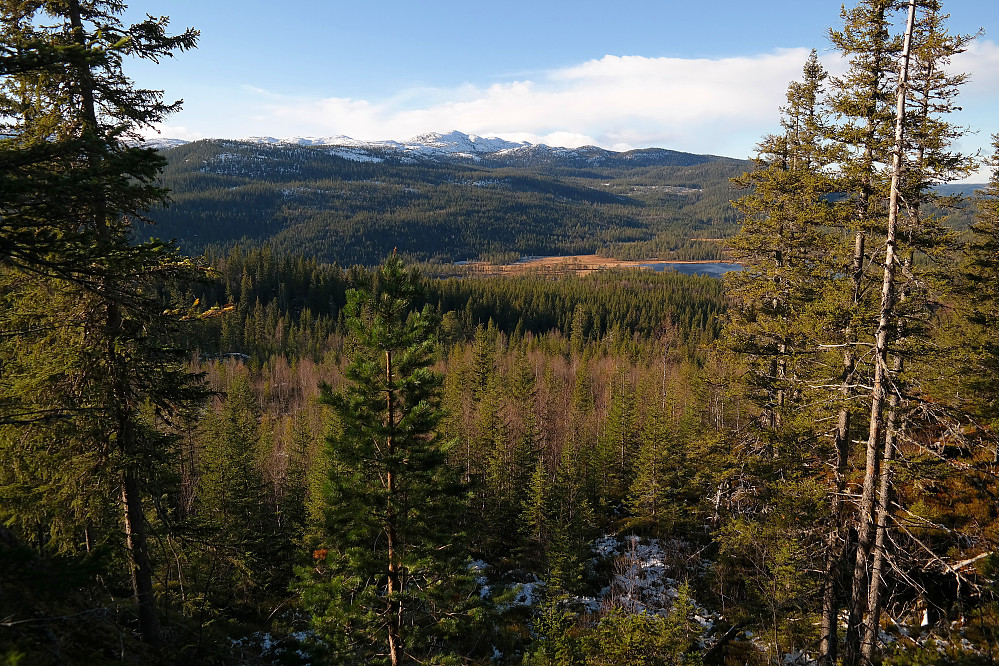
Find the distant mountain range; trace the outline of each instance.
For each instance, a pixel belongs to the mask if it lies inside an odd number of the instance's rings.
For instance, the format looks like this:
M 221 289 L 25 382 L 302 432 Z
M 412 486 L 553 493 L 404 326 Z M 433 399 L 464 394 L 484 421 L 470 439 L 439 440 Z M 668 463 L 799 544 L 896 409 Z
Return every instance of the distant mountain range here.
M 752 167 L 749 161 L 659 149 L 616 152 L 590 146 L 572 150 L 454 133 L 421 135 L 408 142 L 361 142 L 346 137 L 158 142 L 168 162 L 162 184 L 171 190 L 172 205 L 152 212 L 156 236 L 177 239 L 183 251 L 196 255 L 208 249 L 267 244 L 278 250 L 346 264 L 376 264 L 395 248 L 413 259 L 447 262 L 480 258 L 515 260 L 522 255 L 561 255 L 600 252 L 624 259 L 718 259 L 720 244 L 691 239 L 716 238 L 734 233 L 736 217 L 728 202 L 736 196 L 729 179 Z
M 525 142 L 513 142 L 494 137 L 487 138 L 453 131 L 445 134 L 432 133 L 421 134 L 405 142 L 391 141 L 360 141 L 347 136 L 278 138 L 270 137 L 249 137 L 238 142 L 274 146 L 320 147 L 329 149 L 330 154 L 360 162 L 407 161 L 451 159 L 478 162 L 492 166 L 526 166 L 547 164 L 570 167 L 599 166 L 689 166 L 726 158 L 710 155 L 699 155 L 659 148 L 638 149 L 624 152 L 616 152 L 593 146 L 574 148 L 553 147 Z M 181 139 L 158 138 L 146 140 L 145 146 L 168 150 L 189 143 Z

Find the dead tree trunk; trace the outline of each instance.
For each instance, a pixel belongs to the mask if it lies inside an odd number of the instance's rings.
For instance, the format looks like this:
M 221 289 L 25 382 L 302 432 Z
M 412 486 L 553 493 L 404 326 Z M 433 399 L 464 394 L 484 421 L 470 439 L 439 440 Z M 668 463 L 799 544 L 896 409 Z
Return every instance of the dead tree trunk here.
M 844 657 L 844 666 L 857 666 L 862 663 L 867 663 L 861 650 L 862 635 L 867 631 L 876 631 L 878 627 L 864 626 L 866 610 L 868 626 L 873 615 L 880 615 L 880 598 L 875 598 L 875 608 L 869 607 L 870 598 L 868 592 L 871 553 L 879 530 L 875 524 L 875 509 L 876 485 L 884 474 L 890 474 L 890 461 L 884 460 L 881 448 L 885 435 L 885 403 L 889 384 L 888 367 L 889 335 L 896 325 L 895 290 L 896 247 L 899 205 L 899 191 L 904 155 L 904 128 L 911 41 L 915 18 L 916 0 L 908 0 L 908 17 L 899 69 L 891 182 L 889 196 L 888 218 L 885 239 L 885 256 L 880 307 L 874 353 L 874 380 L 871 395 L 871 408 L 864 481 L 859 507 L 858 542 L 850 596 L 847 640 Z

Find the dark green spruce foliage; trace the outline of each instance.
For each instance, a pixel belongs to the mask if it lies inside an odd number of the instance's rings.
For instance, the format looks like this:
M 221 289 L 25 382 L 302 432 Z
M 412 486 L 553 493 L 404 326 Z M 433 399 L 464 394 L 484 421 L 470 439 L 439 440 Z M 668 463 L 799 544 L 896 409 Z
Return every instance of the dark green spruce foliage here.
M 133 147 L 127 141 L 177 108 L 156 91 L 136 89 L 123 73 L 123 60 L 132 57 L 155 61 L 196 45 L 196 30 L 169 37 L 165 17 L 126 27 L 120 22 L 121 2 L 69 0 L 58 2 L 0 2 L 0 40 L 4 45 L 0 67 L 0 162 L 5 172 L 0 198 L 0 280 L 5 308 L 0 309 L 0 366 L 6 368 L 0 386 L 0 493 L 11 499 L 0 504 L 0 522 L 12 526 L 17 539 L 32 540 L 42 553 L 108 550 L 113 554 L 105 573 L 113 597 L 130 587 L 141 636 L 151 645 L 160 641 L 146 513 L 150 498 L 168 491 L 170 476 L 166 463 L 172 441 L 167 422 L 183 404 L 199 397 L 195 380 L 181 364 L 185 355 L 170 340 L 185 315 L 164 299 L 167 284 L 190 279 L 196 268 L 163 242 L 131 243 L 134 226 L 166 193 L 154 183 L 164 162 L 154 151 Z M 100 595 L 98 604 L 111 604 L 113 599 Z
M 727 275 L 729 292 L 739 307 L 730 309 L 726 337 L 732 347 L 742 354 L 749 367 L 748 379 L 754 396 L 762 410 L 757 430 L 761 448 L 779 455 L 782 442 L 797 436 L 794 416 L 801 413 L 800 386 L 812 372 L 806 365 L 814 362 L 810 347 L 815 334 L 810 329 L 816 318 L 817 301 L 837 283 L 837 271 L 843 272 L 836 260 L 836 242 L 826 230 L 835 223 L 836 210 L 825 196 L 836 190 L 833 181 L 823 170 L 831 159 L 823 144 L 824 115 L 819 103 L 826 75 L 813 51 L 804 68 L 803 80 L 789 85 L 782 123 L 786 131 L 781 135 L 767 137 L 761 144 L 756 169 L 736 182 L 752 190 L 733 204 L 745 215 L 742 229 L 730 243 L 735 258 L 746 265 L 744 270 Z
M 993 136 L 992 176 L 988 186 L 977 198 L 978 214 L 971 228 L 971 241 L 967 247 L 964 268 L 965 293 L 969 296 L 965 316 L 972 326 L 974 344 L 969 367 L 964 371 L 969 395 L 979 396 L 979 402 L 971 408 L 977 415 L 994 428 L 999 420 L 999 323 L 999 134 Z
M 750 390 L 758 409 L 752 434 L 739 437 L 749 453 L 744 481 L 761 503 L 756 510 L 749 504 L 716 536 L 728 565 L 759 571 L 753 578 L 737 573 L 730 581 L 747 583 L 743 604 L 766 600 L 769 629 L 776 648 L 816 640 L 820 663 L 870 664 L 878 655 L 882 610 L 906 595 L 922 594 L 927 582 L 912 583 L 935 562 L 961 562 L 987 546 L 982 534 L 947 532 L 914 535 L 911 517 L 927 514 L 921 488 L 956 479 L 967 465 L 927 452 L 948 442 L 966 452 L 966 417 L 947 403 L 949 369 L 957 358 L 940 334 L 950 294 L 945 275 L 953 277 L 954 235 L 928 212 L 934 186 L 967 176 L 970 162 L 951 148 L 962 131 L 948 122 L 963 75 L 945 74 L 951 57 L 965 49 L 970 37 L 946 33 L 939 3 L 862 0 L 842 13 L 843 26 L 829 37 L 850 65 L 845 75 L 827 80 L 814 54 L 805 65 L 804 79 L 790 86 L 780 135 L 763 141 L 758 169 L 740 180 L 754 189 L 736 203 L 746 220 L 732 247 L 747 269 L 728 278 L 736 301 L 725 335 L 747 365 Z M 842 609 L 849 615 L 844 641 L 838 636 Z M 811 621 L 798 621 L 808 611 L 822 614 Z M 908 16 L 906 36 L 895 34 Z M 803 601 L 821 599 L 811 610 Z M 782 505 L 773 498 L 794 498 Z
M 251 391 L 247 375 L 243 373 L 231 373 L 219 410 L 207 410 L 200 424 L 199 441 L 200 447 L 199 470 L 188 528 L 196 544 L 187 549 L 196 564 L 188 571 L 188 586 L 202 597 L 204 603 L 219 609 L 239 609 L 246 600 L 258 595 L 258 589 L 282 592 L 287 588 L 289 569 L 286 563 L 289 556 L 287 545 L 290 535 L 278 533 L 275 515 L 265 498 L 265 483 L 259 469 L 258 461 L 261 438 L 260 415 L 256 397 Z
M 733 232 L 735 219 L 729 207 L 728 179 L 744 168 L 744 161 L 710 156 L 677 155 L 681 160 L 644 162 L 640 159 L 619 159 L 567 168 L 554 165 L 499 165 L 487 159 L 475 161 L 400 160 L 387 153 L 381 162 L 359 162 L 341 157 L 326 147 L 275 146 L 232 141 L 200 141 L 163 152 L 169 162 L 163 182 L 173 193 L 174 204 L 154 214 L 163 236 L 178 239 L 186 253 L 202 253 L 209 247 L 258 246 L 266 242 L 288 254 L 302 254 L 342 265 L 374 265 L 395 247 L 405 256 L 420 260 L 448 262 L 473 258 L 514 261 L 522 255 L 584 254 L 600 251 L 631 258 L 719 259 L 719 244 L 692 240 Z
M 399 256 L 392 255 L 377 273 L 371 289 L 351 291 L 347 308 L 354 349 L 345 373 L 349 384 L 341 393 L 325 390 L 321 399 L 331 407 L 337 422 L 326 446 L 330 464 L 324 525 L 316 526 L 312 567 L 303 569 L 300 587 L 304 605 L 311 611 L 315 628 L 330 645 L 339 660 L 349 663 L 409 663 L 411 659 L 443 663 L 477 647 L 472 622 L 479 597 L 462 546 L 463 536 L 456 531 L 464 488 L 446 462 L 447 444 L 436 435 L 443 414 L 438 406 L 441 377 L 431 370 L 437 318 L 430 307 L 414 312 L 411 305 L 421 291 L 419 276 L 405 269 Z

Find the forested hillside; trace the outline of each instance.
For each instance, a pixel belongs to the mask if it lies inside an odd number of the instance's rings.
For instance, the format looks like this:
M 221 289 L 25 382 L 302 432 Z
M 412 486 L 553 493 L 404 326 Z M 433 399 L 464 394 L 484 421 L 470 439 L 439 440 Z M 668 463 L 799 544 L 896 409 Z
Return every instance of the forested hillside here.
M 386 152 L 359 155 L 322 146 L 294 146 L 225 141 L 201 141 L 164 151 L 168 163 L 161 180 L 171 191 L 171 205 L 153 212 L 158 237 L 177 239 L 183 252 L 200 255 L 208 246 L 224 250 L 238 243 L 248 248 L 266 242 L 279 252 L 299 253 L 344 265 L 374 265 L 394 249 L 415 260 L 453 262 L 467 259 L 596 253 L 631 259 L 718 259 L 719 245 L 690 240 L 731 236 L 736 229 L 730 179 L 749 167 L 745 161 L 656 150 L 619 154 L 606 151 L 551 151 L 519 157 L 487 155 L 478 159 L 413 157 Z
M 618 156 L 594 149 L 546 162 L 525 154 L 493 161 L 348 160 L 327 148 L 202 141 L 162 153 L 138 145 L 138 132 L 176 109 L 155 91 L 137 90 L 121 71 L 126 55 L 155 61 L 197 45 L 196 30 L 170 35 L 165 17 L 122 26 L 117 1 L 0 3 L 0 630 L 0 664 L 399 664 L 567 666 L 979 666 L 999 659 L 999 138 L 994 134 L 990 183 L 956 224 L 938 191 L 979 166 L 950 145 L 964 131 L 948 121 L 964 78 L 946 71 L 972 37 L 948 33 L 938 2 L 859 0 L 830 36 L 848 71 L 830 78 L 814 50 L 788 91 L 777 134 L 765 137 L 753 164 L 652 150 Z M 716 256 L 722 247 L 744 266 L 722 279 L 638 270 L 486 276 L 470 267 L 410 261 L 594 250 L 649 257 Z M 689 239 L 735 234 L 706 248 Z M 153 238 L 177 235 L 184 249 Z

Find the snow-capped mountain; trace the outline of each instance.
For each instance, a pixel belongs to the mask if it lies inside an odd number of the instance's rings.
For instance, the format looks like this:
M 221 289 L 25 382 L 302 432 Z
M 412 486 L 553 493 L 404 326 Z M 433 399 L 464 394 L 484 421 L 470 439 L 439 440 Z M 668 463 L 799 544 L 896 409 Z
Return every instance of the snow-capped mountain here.
M 688 166 L 718 159 L 714 156 L 689 154 L 660 148 L 653 148 L 616 152 L 592 146 L 574 148 L 554 147 L 526 142 L 514 142 L 495 137 L 485 137 L 454 131 L 447 133 L 425 133 L 406 141 L 364 141 L 341 135 L 326 137 L 249 137 L 239 142 L 280 147 L 328 148 L 332 154 L 353 161 L 368 162 L 430 160 L 466 160 L 496 166 L 536 166 L 541 165 L 574 167 L 611 166 L 615 164 L 629 167 L 652 166 Z M 147 140 L 146 146 L 168 149 L 188 142 L 172 139 Z
M 481 137 L 473 134 L 469 135 L 457 131 L 453 131 L 447 134 L 429 133 L 419 135 L 406 143 L 409 149 L 415 149 L 434 150 L 447 153 L 464 153 L 468 154 L 489 153 L 530 146 L 527 142 L 517 143 L 494 137 Z
M 380 151 L 391 150 L 427 156 L 441 155 L 469 157 L 501 151 L 531 146 L 528 142 L 516 143 L 494 137 L 489 138 L 453 131 L 446 134 L 436 133 L 425 133 L 403 142 L 389 140 L 381 141 L 362 141 L 341 135 L 329 137 L 293 137 L 285 138 L 263 137 L 249 137 L 244 141 L 273 145 L 319 146 L 375 150 Z
M 142 143 L 143 147 L 149 148 L 153 148 L 161 150 L 166 150 L 190 143 L 188 140 L 156 137 L 151 137 L 145 139 Z

